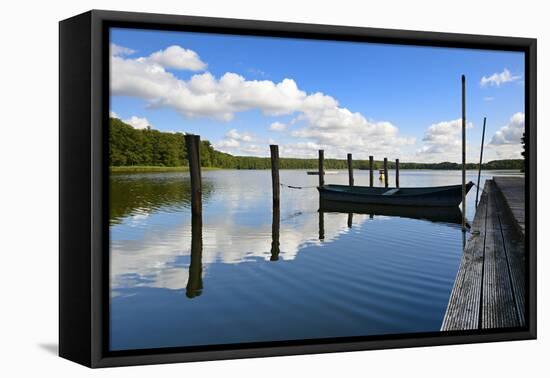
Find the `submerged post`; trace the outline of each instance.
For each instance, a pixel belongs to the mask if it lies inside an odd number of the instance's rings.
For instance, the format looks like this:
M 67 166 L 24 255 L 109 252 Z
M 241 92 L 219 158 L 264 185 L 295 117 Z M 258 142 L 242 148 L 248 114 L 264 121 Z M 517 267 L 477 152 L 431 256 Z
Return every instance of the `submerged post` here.
M 347 157 L 348 170 L 349 178 L 349 186 L 354 186 L 353 168 L 352 165 L 352 154 L 348 152 Z
M 388 187 L 389 182 L 388 177 L 388 160 L 385 156 L 383 165 L 384 173 L 384 184 L 387 189 Z
M 480 182 L 480 176 L 482 168 L 483 151 L 484 145 L 484 139 L 486 123 L 486 117 L 484 117 L 483 124 L 482 138 L 480 152 L 480 159 L 478 171 L 477 186 L 475 205 L 476 209 L 478 205 L 479 188 Z
M 185 137 L 190 174 L 191 184 L 191 192 L 192 214 L 202 214 L 202 201 L 201 197 L 202 193 L 201 172 L 200 155 L 200 136 L 188 134 Z
M 324 185 L 324 150 L 319 150 L 319 187 L 325 186 Z
M 373 187 L 373 174 L 374 164 L 374 160 L 373 156 L 369 156 L 369 186 L 372 187 Z
M 466 152 L 466 101 L 465 97 L 466 79 L 464 75 L 462 75 L 462 230 L 465 231 L 466 229 L 466 214 L 465 216 L 466 208 Z
M 280 190 L 279 167 L 279 156 L 278 145 L 270 145 L 271 161 L 272 186 L 273 204 L 277 206 L 280 202 Z
M 396 159 L 395 164 L 396 185 L 396 188 L 399 188 L 400 184 L 399 183 L 399 159 Z

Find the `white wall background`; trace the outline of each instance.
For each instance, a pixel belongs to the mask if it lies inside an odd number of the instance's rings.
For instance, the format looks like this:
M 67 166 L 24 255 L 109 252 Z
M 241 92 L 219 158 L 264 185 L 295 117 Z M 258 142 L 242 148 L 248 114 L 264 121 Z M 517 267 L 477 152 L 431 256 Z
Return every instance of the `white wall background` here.
M 425 1 L 421 0 L 363 1 L 341 0 L 328 2 L 288 0 L 257 1 L 235 0 L 227 1 L 199 0 L 195 1 L 87 0 L 60 2 L 14 0 L 3 2 L 0 38 L 0 87 L 1 105 L 0 159 L 2 170 L 0 182 L 0 262 L 0 375 L 6 377 L 52 375 L 61 376 L 149 377 L 153 376 L 224 377 L 365 376 L 461 377 L 465 374 L 499 376 L 542 376 L 543 371 L 549 372 L 548 311 L 548 261 L 546 254 L 549 245 L 544 236 L 549 223 L 543 214 L 549 201 L 543 198 L 545 185 L 550 183 L 544 172 L 544 163 L 549 161 L 547 115 L 548 74 L 550 42 L 549 12 L 544 1 Z M 539 217 L 539 341 L 532 341 L 347 353 L 110 369 L 91 371 L 55 356 L 57 340 L 58 154 L 58 21 L 93 8 L 195 15 L 421 30 L 534 37 L 538 38 L 538 51 Z

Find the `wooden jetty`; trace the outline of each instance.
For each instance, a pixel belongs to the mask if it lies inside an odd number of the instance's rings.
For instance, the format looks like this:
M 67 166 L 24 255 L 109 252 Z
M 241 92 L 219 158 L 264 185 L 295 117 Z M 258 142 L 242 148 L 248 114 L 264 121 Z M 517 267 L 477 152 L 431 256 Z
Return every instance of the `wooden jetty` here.
M 524 239 L 525 235 L 525 177 L 505 177 L 502 176 L 493 178 L 495 183 L 502 193 L 505 203 L 512 213 L 514 224 Z
M 524 207 L 524 178 L 496 177 L 492 180 L 487 180 L 472 226 L 471 235 L 466 244 L 441 328 L 442 331 L 465 330 L 516 327 L 526 326 L 525 315 L 525 292 Z

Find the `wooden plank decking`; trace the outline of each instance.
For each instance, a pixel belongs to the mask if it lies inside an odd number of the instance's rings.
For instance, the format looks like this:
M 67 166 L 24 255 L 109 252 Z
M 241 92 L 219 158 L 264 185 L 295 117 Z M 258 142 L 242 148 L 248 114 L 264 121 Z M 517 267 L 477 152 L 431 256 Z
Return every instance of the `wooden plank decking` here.
M 525 177 L 508 177 L 498 176 L 494 178 L 494 182 L 504 197 L 504 201 L 512 213 L 514 223 L 524 238 L 525 236 Z
M 466 245 L 441 328 L 442 331 L 514 327 L 525 327 L 525 277 L 524 236 L 521 225 L 524 218 L 523 198 L 519 194 L 522 190 L 523 180 L 495 177 L 495 180 L 487 180 L 472 226 L 471 235 Z

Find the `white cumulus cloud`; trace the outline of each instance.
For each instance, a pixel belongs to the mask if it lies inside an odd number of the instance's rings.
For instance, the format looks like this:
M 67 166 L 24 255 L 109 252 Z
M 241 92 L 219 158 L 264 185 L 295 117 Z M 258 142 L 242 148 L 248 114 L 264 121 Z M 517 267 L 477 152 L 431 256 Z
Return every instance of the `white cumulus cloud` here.
M 176 67 L 171 57 L 186 55 L 187 49 L 173 46 L 159 53 L 155 53 L 148 57 L 133 59 L 117 56 L 111 56 L 111 95 L 124 95 L 144 99 L 149 107 L 170 107 L 186 117 L 206 117 L 226 121 L 230 121 L 239 112 L 257 109 L 267 116 L 294 115 L 293 123 L 299 122 L 303 126 L 293 132 L 292 136 L 301 140 L 303 146 L 322 146 L 327 152 L 327 156 L 344 156 L 348 152 L 356 153 L 358 158 L 366 157 L 370 154 L 400 155 L 401 147 L 415 144 L 415 139 L 400 135 L 398 128 L 390 122 L 369 120 L 363 115 L 341 106 L 335 98 L 321 92 L 307 93 L 299 88 L 298 84 L 291 78 L 286 78 L 278 82 L 267 80 L 249 80 L 235 73 L 228 72 L 217 78 L 209 72 L 194 75 L 187 80 L 180 79 L 165 69 Z M 261 150 L 244 144 L 253 141 L 229 135 L 217 144 L 236 147 L 238 141 L 241 149 L 248 148 L 249 152 Z M 307 148 L 299 153 L 309 152 Z M 282 128 L 277 123 L 274 128 Z
M 140 59 L 156 63 L 166 68 L 171 68 L 180 70 L 203 71 L 207 66 L 200 58 L 197 53 L 189 49 L 186 49 L 176 45 L 174 45 L 162 50 L 158 51 L 152 54 L 147 58 L 142 58 Z
M 136 51 L 132 49 L 125 47 L 117 45 L 118 44 L 111 43 L 110 46 L 110 52 L 111 56 L 125 56 L 134 54 Z
M 498 146 L 503 145 L 519 145 L 521 142 L 522 133 L 523 135 L 525 128 L 525 116 L 523 112 L 518 112 L 513 114 L 508 123 L 504 126 L 499 129 L 493 136 L 489 144 Z
M 287 126 L 286 124 L 279 122 L 273 122 L 269 127 L 270 130 L 275 131 L 282 131 L 286 130 Z
M 236 129 L 230 129 L 224 136 L 224 138 L 220 140 L 213 143 L 214 147 L 222 152 L 243 154 L 242 152 L 251 146 L 253 142 L 259 141 L 253 134 L 245 132 L 240 132 Z
M 145 118 L 141 118 L 136 116 L 132 116 L 131 118 L 123 120 L 123 122 L 130 125 L 136 129 L 145 129 L 148 127 L 154 128 L 153 127 L 149 121 Z
M 511 116 L 507 124 L 498 129 L 492 137 L 490 141 L 487 145 L 488 154 L 494 159 L 522 159 L 521 153 L 523 149 L 521 142 L 521 138 L 525 130 L 525 116 L 523 112 L 517 112 Z
M 417 156 L 426 161 L 457 161 L 462 147 L 462 119 L 459 118 L 454 120 L 438 122 L 429 126 L 426 130 L 422 140 L 423 144 L 417 152 Z M 467 129 L 475 127 L 471 122 L 466 125 Z
M 496 86 L 498 87 L 505 83 L 516 81 L 522 78 L 518 76 L 513 75 L 509 70 L 505 68 L 502 72 L 498 73 L 494 73 L 489 76 L 484 76 L 481 78 L 480 85 L 483 87 L 488 86 Z
M 230 139 L 233 139 L 246 142 L 251 142 L 255 139 L 253 135 L 249 133 L 245 132 L 241 133 L 239 132 L 235 129 L 231 129 L 226 133 L 226 137 Z
M 233 149 L 239 148 L 241 145 L 239 141 L 234 139 L 226 138 L 214 143 L 214 147 L 219 150 L 223 152 L 229 152 L 233 151 Z

